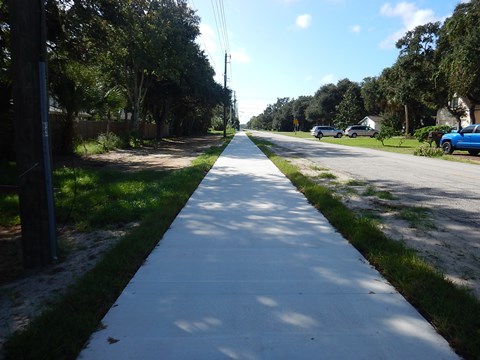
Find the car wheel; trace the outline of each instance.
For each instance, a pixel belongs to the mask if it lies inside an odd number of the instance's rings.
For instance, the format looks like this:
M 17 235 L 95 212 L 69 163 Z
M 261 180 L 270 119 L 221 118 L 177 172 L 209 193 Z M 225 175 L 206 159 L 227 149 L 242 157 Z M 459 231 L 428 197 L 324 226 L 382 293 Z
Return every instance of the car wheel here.
M 341 138 L 342 137 L 342 133 L 338 133 L 336 136 L 336 138 Z
M 374 133 L 372 136 L 372 138 L 376 138 L 378 135 L 378 133 Z
M 454 149 L 450 141 L 447 141 L 442 144 L 442 149 L 445 154 L 452 154 L 454 150 Z
M 480 152 L 480 150 L 468 150 L 469 154 L 473 156 L 475 156 L 479 154 Z
M 354 132 L 353 135 L 352 133 L 350 137 L 352 138 L 356 138 L 357 136 L 356 132 L 355 134 Z
M 317 137 L 320 141 L 323 136 L 323 134 L 322 133 L 318 133 L 317 136 Z

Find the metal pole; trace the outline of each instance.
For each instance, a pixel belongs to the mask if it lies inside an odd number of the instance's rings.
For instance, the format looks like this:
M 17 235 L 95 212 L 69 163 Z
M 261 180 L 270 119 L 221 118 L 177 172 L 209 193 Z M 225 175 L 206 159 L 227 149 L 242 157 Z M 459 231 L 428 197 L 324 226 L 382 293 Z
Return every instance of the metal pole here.
M 44 170 L 47 206 L 48 216 L 47 215 L 48 223 L 48 228 L 50 247 L 50 252 L 52 260 L 57 260 L 57 248 L 56 229 L 55 212 L 52 175 L 51 160 L 51 156 L 49 134 L 48 107 L 48 102 L 46 76 L 46 64 L 43 60 L 39 62 L 40 88 L 40 111 L 42 135 L 42 145 L 44 161 Z
M 15 134 L 21 226 L 22 226 L 22 247 L 25 267 L 30 268 L 47 265 L 56 258 L 56 234 L 52 182 L 48 116 L 48 99 L 46 75 L 47 71 L 46 60 L 46 30 L 43 0 L 10 0 L 10 14 L 12 61 L 13 95 Z
M 227 91 L 226 93 L 227 83 L 227 54 L 225 51 L 225 62 L 224 81 L 224 87 L 225 97 L 223 107 L 223 137 L 226 138 L 226 127 L 227 123 L 226 118 L 226 100 Z
M 47 217 L 51 260 L 57 260 L 57 249 L 56 228 L 55 211 L 52 174 L 51 157 L 51 144 L 49 136 L 49 119 L 48 115 L 49 109 L 49 105 L 47 77 L 47 59 L 46 47 L 47 39 L 45 10 L 43 0 L 40 0 L 40 33 L 39 56 L 39 86 L 40 108 L 40 112 L 42 139 L 42 143 L 44 166 L 44 171 L 46 194 L 46 198 L 48 215 Z

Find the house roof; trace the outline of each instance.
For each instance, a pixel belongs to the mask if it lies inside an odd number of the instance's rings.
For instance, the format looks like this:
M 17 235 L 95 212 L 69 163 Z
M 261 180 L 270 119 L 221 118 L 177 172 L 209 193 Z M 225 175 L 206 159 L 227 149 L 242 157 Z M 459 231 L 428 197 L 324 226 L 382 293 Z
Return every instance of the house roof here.
M 370 115 L 366 116 L 363 120 L 367 119 L 367 118 L 371 120 L 376 123 L 380 123 L 384 121 L 384 118 L 380 116 L 373 115 Z

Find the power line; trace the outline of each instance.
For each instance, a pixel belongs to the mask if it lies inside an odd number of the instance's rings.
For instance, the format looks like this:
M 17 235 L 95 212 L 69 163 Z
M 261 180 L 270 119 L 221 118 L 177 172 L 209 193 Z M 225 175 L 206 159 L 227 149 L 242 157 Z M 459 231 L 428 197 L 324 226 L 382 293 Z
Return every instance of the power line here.
M 217 67 L 214 58 L 211 54 L 205 42 L 202 32 L 200 30 L 200 34 L 199 35 L 205 50 L 210 60 L 213 64 L 214 69 Z M 193 0 L 187 0 L 187 1 L 192 9 L 197 12 L 198 12 L 198 9 L 195 4 Z
M 221 48 L 226 52 L 226 45 L 224 41 L 223 31 L 220 31 L 220 26 L 221 28 L 222 24 L 219 25 L 220 21 L 219 17 L 219 11 L 217 7 L 218 5 L 217 1 L 211 0 L 212 7 L 218 36 Z
M 226 55 L 231 53 L 230 49 L 230 45 L 228 35 L 228 29 L 227 25 L 225 12 L 225 8 L 223 0 L 211 0 L 211 4 L 213 12 L 216 29 L 219 43 L 223 53 Z M 202 41 L 207 52 L 209 56 L 212 61 L 215 68 L 218 68 L 206 45 L 203 37 L 201 37 Z M 230 75 L 229 79 L 232 83 L 233 75 L 232 64 L 230 60 Z M 226 76 L 227 68 L 227 62 L 225 65 L 225 72 L 224 76 Z M 193 4 L 193 0 L 187 0 L 188 2 Z M 227 56 L 231 58 L 231 54 Z
M 220 2 L 221 13 L 221 17 L 223 26 L 222 26 L 224 34 L 224 39 L 226 42 L 226 50 L 229 54 L 230 52 L 230 46 L 228 36 L 228 29 L 226 21 L 224 6 L 223 0 L 216 0 Z

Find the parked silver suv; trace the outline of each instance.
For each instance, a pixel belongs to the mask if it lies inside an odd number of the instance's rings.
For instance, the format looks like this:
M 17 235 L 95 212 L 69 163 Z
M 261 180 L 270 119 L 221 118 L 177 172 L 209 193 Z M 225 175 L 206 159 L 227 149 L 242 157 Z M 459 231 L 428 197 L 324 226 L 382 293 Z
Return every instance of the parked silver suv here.
M 337 138 L 341 138 L 343 134 L 342 130 L 340 130 L 330 126 L 314 126 L 311 130 L 311 135 L 319 139 L 320 139 L 324 136 L 332 136 Z
M 346 136 L 348 136 L 352 138 L 354 138 L 358 136 L 369 136 L 373 138 L 377 136 L 379 133 L 379 131 L 371 128 L 368 126 L 358 125 L 348 126 L 347 128 L 344 132 Z

